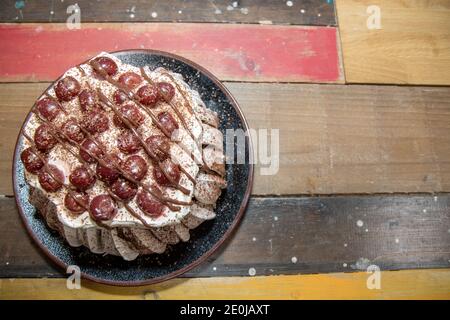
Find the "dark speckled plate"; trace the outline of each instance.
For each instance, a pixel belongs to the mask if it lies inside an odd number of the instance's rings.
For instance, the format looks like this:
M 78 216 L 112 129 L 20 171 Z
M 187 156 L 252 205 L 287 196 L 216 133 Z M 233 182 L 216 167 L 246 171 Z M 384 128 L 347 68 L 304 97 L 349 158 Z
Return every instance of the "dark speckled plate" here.
M 217 216 L 214 220 L 205 222 L 196 229 L 191 230 L 191 239 L 186 243 L 180 243 L 170 248 L 162 255 L 139 256 L 136 260 L 130 262 L 124 261 L 121 257 L 96 255 L 92 253 L 85 247 L 74 248 L 70 246 L 55 232 L 48 228 L 45 222 L 28 201 L 29 188 L 24 179 L 24 168 L 20 160 L 20 153 L 23 137 L 19 136 L 15 150 L 13 169 L 13 182 L 17 205 L 28 232 L 45 253 L 60 266 L 65 268 L 69 265 L 75 265 L 79 266 L 84 277 L 102 283 L 117 285 L 141 285 L 159 282 L 181 275 L 207 259 L 230 235 L 243 216 L 251 190 L 253 174 L 253 166 L 250 161 L 241 165 L 226 165 L 228 187 L 223 192 L 217 203 Z M 169 53 L 147 50 L 128 50 L 112 53 L 124 62 L 139 67 L 148 66 L 152 69 L 161 66 L 175 72 L 180 73 L 191 87 L 199 92 L 207 107 L 217 112 L 220 119 L 220 130 L 225 134 L 225 130 L 230 128 L 248 130 L 248 125 L 237 103 L 230 93 L 220 82 L 216 77 L 202 67 L 192 62 Z M 246 154 L 251 155 L 251 143 L 247 141 Z M 29 116 L 25 119 L 24 124 L 28 121 Z

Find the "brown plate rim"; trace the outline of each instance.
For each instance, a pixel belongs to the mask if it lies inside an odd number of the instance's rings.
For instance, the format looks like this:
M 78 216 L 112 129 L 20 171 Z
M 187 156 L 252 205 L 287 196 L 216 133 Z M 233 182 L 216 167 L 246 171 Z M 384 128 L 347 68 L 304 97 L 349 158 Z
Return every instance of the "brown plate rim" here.
M 241 221 L 247 207 L 253 184 L 254 167 L 253 162 L 253 147 L 250 135 L 247 135 L 248 146 L 249 150 L 249 165 L 248 184 L 239 210 L 232 223 L 222 237 L 205 253 L 196 260 L 180 269 L 163 276 L 139 281 L 116 281 L 103 279 L 81 272 L 81 277 L 97 283 L 116 286 L 143 286 L 158 283 L 172 279 L 181 275 L 191 270 L 205 261 L 231 236 Z M 238 103 L 232 94 L 222 83 L 218 78 L 205 68 L 194 62 L 178 55 L 164 51 L 149 49 L 125 49 L 108 53 L 118 55 L 128 53 L 145 53 L 155 55 L 159 55 L 178 60 L 202 72 L 222 90 L 227 97 L 240 118 L 246 131 L 249 131 L 249 125 Z M 14 150 L 12 172 L 13 188 L 16 204 L 23 223 L 28 233 L 34 241 L 50 260 L 63 269 L 67 269 L 67 265 L 52 253 L 48 249 L 35 235 L 28 223 L 28 221 L 17 198 L 18 191 L 17 189 L 16 164 L 18 160 L 16 158 L 18 145 L 21 134 L 19 134 L 16 141 Z M 64 75 L 60 75 L 45 91 L 46 91 L 54 85 Z M 31 113 L 31 110 L 25 118 L 20 129 L 26 124 Z M 85 61 L 75 66 L 75 67 L 88 62 L 91 58 Z M 42 95 L 35 100 L 37 101 Z

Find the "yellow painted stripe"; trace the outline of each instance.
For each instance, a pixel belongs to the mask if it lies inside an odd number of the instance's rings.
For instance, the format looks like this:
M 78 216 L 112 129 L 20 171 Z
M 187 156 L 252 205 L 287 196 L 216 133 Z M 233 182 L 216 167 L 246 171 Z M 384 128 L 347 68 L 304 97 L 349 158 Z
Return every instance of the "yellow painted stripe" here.
M 161 284 L 139 287 L 117 287 L 102 285 L 82 280 L 82 289 L 67 290 L 65 279 L 0 279 L 0 299 L 7 299 L 450 299 L 450 269 L 430 269 L 428 270 L 381 271 L 381 289 L 375 289 L 369 290 L 366 285 L 369 274 L 364 272 L 309 275 L 247 277 L 225 277 L 209 278 L 175 279 Z
M 336 4 L 343 55 L 345 76 L 347 82 L 356 83 L 384 83 L 407 84 L 450 85 L 450 0 L 419 1 L 389 0 L 337 0 Z

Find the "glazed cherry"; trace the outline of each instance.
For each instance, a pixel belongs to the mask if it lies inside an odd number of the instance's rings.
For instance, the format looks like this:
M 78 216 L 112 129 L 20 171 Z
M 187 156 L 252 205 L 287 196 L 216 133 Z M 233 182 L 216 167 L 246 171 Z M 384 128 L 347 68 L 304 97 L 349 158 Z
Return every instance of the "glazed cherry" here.
M 55 166 L 53 165 L 48 165 L 46 170 L 45 168 L 39 172 L 38 177 L 39 182 L 43 189 L 49 192 L 55 192 L 59 190 L 62 186 L 61 182 L 65 181 L 64 180 L 64 175 L 62 171 Z
M 157 183 L 163 186 L 169 186 L 173 184 L 178 184 L 181 176 L 180 169 L 179 165 L 173 163 L 170 159 L 165 159 L 161 164 L 162 169 L 158 166 L 155 165 L 153 168 L 153 174 L 155 179 Z
M 55 146 L 57 142 L 56 138 L 52 135 L 51 130 L 47 125 L 43 124 L 36 129 L 34 136 L 34 141 L 36 145 L 37 148 L 41 151 L 46 152 L 50 150 Z
M 76 97 L 80 91 L 81 88 L 79 83 L 75 78 L 71 76 L 68 76 L 58 81 L 54 89 L 56 94 L 56 95 L 60 101 L 69 101 Z
M 179 128 L 178 124 L 177 123 L 170 113 L 164 111 L 158 114 L 158 119 L 162 127 L 171 135 L 175 130 Z
M 81 166 L 73 170 L 69 177 L 69 180 L 73 186 L 75 186 L 78 190 L 83 191 L 87 190 L 93 186 L 96 180 L 95 176 L 91 175 L 88 170 L 84 167 Z
M 123 153 L 130 154 L 134 153 L 140 150 L 142 146 L 141 145 L 139 140 L 132 132 L 127 130 L 128 131 L 124 131 L 119 135 L 117 143 L 118 147 Z
M 160 82 L 156 84 L 158 89 L 159 99 L 168 103 L 172 100 L 175 94 L 175 88 L 170 83 L 164 82 Z
M 69 139 L 78 143 L 81 143 L 84 139 L 84 134 L 81 129 L 80 127 L 74 119 L 69 119 L 62 125 L 61 129 L 62 131 Z
M 137 94 L 138 97 L 140 102 L 146 106 L 150 107 L 154 107 L 156 104 L 158 100 L 158 90 L 156 86 L 152 85 L 144 85 L 138 89 Z
M 46 97 L 37 102 L 36 106 L 41 116 L 47 120 L 50 121 L 54 120 L 60 112 L 62 107 L 61 106 L 56 100 Z
M 111 220 L 115 216 L 117 212 L 117 208 L 115 203 L 113 199 L 107 194 L 102 194 L 104 195 L 99 195 L 93 198 L 89 206 L 89 211 L 91 216 L 94 220 L 101 221 Z
M 145 140 L 146 143 L 149 148 L 157 158 L 160 162 L 161 161 L 167 158 L 170 152 L 170 143 L 169 139 L 165 136 L 161 135 L 152 135 Z
M 126 72 L 119 76 L 118 82 L 122 84 L 131 90 L 137 87 L 142 81 L 142 80 L 141 76 L 133 72 Z
M 107 57 L 98 57 L 94 59 L 106 73 L 110 76 L 114 76 L 117 72 L 118 68 L 116 63 L 111 59 Z
M 31 147 L 22 151 L 21 155 L 21 159 L 24 165 L 26 170 L 31 173 L 36 174 L 44 165 L 43 161 L 34 153 L 32 148 Z
M 142 180 L 146 173 L 147 173 L 148 167 L 146 162 L 141 156 L 137 155 L 132 155 L 125 159 L 125 160 L 122 165 L 122 169 L 133 178 L 138 181 Z
M 111 187 L 112 192 L 120 198 L 125 201 L 129 201 L 130 200 L 135 196 L 137 192 L 137 185 L 125 179 L 120 178 L 114 182 Z
M 99 179 L 105 182 L 110 185 L 116 181 L 119 177 L 119 173 L 115 168 L 112 163 L 110 164 L 105 165 L 105 166 L 99 163 L 98 163 L 96 168 L 96 172 L 99 177 Z
M 143 123 L 144 118 L 142 114 L 139 110 L 134 104 L 130 103 L 124 105 L 119 108 L 119 111 L 123 117 L 129 121 L 133 126 L 138 126 Z M 114 115 L 113 120 L 114 124 L 119 127 L 124 128 L 128 128 L 126 124 L 122 122 L 122 120 L 116 115 Z
M 156 217 L 160 216 L 163 212 L 163 204 L 150 194 L 147 192 L 143 190 L 141 190 L 137 195 L 137 203 L 139 207 L 145 214 L 150 216 L 152 217 Z
M 129 100 L 127 96 L 124 92 L 120 90 L 116 90 L 113 95 L 114 102 L 118 105 L 122 105 L 124 103 Z
M 94 90 L 87 89 L 83 89 L 78 96 L 80 106 L 83 112 L 89 111 L 94 109 L 101 110 L 101 108 L 98 104 L 97 94 L 96 94 Z
M 80 155 L 83 159 L 84 160 L 89 163 L 95 163 L 97 160 L 89 155 L 91 154 L 99 158 L 103 158 L 103 153 L 101 148 L 93 141 L 89 139 L 87 139 L 81 144 L 82 148 L 80 148 Z M 88 152 L 84 151 L 87 150 Z
M 77 192 L 72 192 L 72 194 L 68 193 L 66 195 L 64 199 L 64 204 L 67 209 L 74 213 L 79 214 L 85 211 L 89 206 L 89 195 L 85 193 Z
M 86 113 L 83 119 L 83 120 L 85 127 L 89 132 L 93 134 L 97 133 L 101 133 L 109 129 L 108 117 L 106 115 L 103 111 L 89 111 L 91 112 Z

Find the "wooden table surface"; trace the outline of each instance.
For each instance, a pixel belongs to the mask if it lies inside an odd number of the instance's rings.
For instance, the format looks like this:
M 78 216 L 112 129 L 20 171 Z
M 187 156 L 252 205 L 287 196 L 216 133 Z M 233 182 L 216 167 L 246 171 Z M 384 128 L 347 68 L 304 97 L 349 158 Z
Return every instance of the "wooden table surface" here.
M 0 4 L 0 298 L 96 298 L 191 299 L 214 298 L 277 299 L 352 298 L 383 299 L 389 298 L 450 299 L 450 4 L 449 0 L 421 1 L 380 0 L 204 1 L 85 1 L 18 1 L 6 0 Z M 280 128 L 280 170 L 275 176 L 263 176 L 257 165 L 252 195 L 247 212 L 238 230 L 215 255 L 205 263 L 179 278 L 158 285 L 130 288 L 109 287 L 82 280 L 82 290 L 66 290 L 65 273 L 50 262 L 32 242 L 21 223 L 13 197 L 11 175 L 13 148 L 21 123 L 35 100 L 51 81 L 70 67 L 101 51 L 112 51 L 132 48 L 150 48 L 176 53 L 201 64 L 218 76 L 237 98 L 252 128 Z M 367 286 L 369 265 L 376 265 L 381 271 L 381 288 L 369 290 Z M 68 5 L 79 5 L 81 29 L 68 29 Z M 380 29 L 368 29 L 368 21 L 378 7 L 381 19 Z M 257 275 L 248 275 L 252 267 Z

